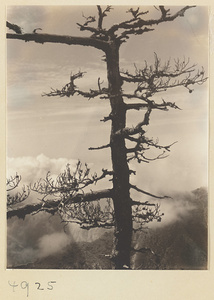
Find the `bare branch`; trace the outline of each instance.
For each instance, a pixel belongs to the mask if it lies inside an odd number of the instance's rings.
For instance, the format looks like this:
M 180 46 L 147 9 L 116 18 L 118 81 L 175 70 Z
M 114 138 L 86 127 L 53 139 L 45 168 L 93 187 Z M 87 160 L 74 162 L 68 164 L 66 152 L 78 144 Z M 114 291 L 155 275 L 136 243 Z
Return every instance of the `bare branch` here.
M 99 121 L 106 122 L 110 120 L 112 120 L 112 115 L 110 112 L 109 116 L 105 117 Z
M 15 24 L 9 23 L 11 22 L 6 21 L 6 26 L 10 29 L 14 31 L 14 32 L 18 34 L 22 34 L 23 32 L 22 33 L 22 28 L 19 26 Z
M 77 24 L 80 28 L 81 31 L 88 31 L 94 34 L 90 37 L 99 40 L 109 41 L 108 40 L 108 36 L 106 30 L 102 28 L 102 25 L 104 17 L 108 15 L 107 14 L 112 8 L 111 6 L 107 6 L 105 10 L 102 10 L 101 6 L 99 5 L 97 5 L 98 13 L 98 26 L 97 28 L 88 26 L 89 23 L 92 23 L 96 21 L 96 18 L 93 16 L 85 17 L 83 14 L 83 16 L 86 20 L 86 21 L 83 25 L 78 23 Z
M 29 186 L 25 187 L 26 186 L 23 186 L 21 192 L 18 192 L 13 195 L 9 193 L 7 195 L 7 207 L 10 208 L 14 205 L 25 201 L 29 196 L 30 194 L 30 190 Z
M 90 37 L 96 38 L 94 37 L 101 39 L 99 40 L 103 40 L 104 39 L 100 37 L 103 36 L 104 31 L 99 30 L 93 27 L 83 25 L 79 23 L 76 24 L 80 27 L 80 31 L 88 31 L 94 34 Z M 104 36 L 105 38 L 105 35 Z
M 100 5 L 97 5 L 98 12 L 99 16 L 98 23 L 98 29 L 102 29 L 102 26 L 104 17 L 106 17 L 108 12 L 109 12 L 113 9 L 111 5 L 110 7 L 109 4 L 103 11 Z
M 137 18 L 138 17 L 141 15 L 144 15 L 149 13 L 149 11 L 144 12 L 140 12 L 140 7 L 139 7 L 135 10 L 132 8 L 131 8 L 126 12 L 129 13 L 129 11 L 136 20 Z
M 133 29 L 127 30 L 122 33 L 118 39 L 122 42 L 126 42 L 124 40 L 124 38 L 127 39 L 129 38 L 129 35 L 142 35 L 143 33 L 152 31 L 155 29 L 146 27 L 142 29 Z
M 144 133 L 142 133 L 137 137 L 139 138 L 134 138 L 130 136 L 126 136 L 127 139 L 131 141 L 136 143 L 135 147 L 127 149 L 127 153 L 136 152 L 138 151 L 149 150 L 151 146 L 152 147 L 159 149 L 163 149 L 165 150 L 162 155 L 167 151 L 170 152 L 170 148 L 176 143 L 177 143 L 177 141 L 165 146 L 161 145 L 158 144 L 158 140 L 154 142 L 153 139 L 149 139 L 142 134 Z M 145 158 L 144 156 L 145 159 L 150 160 L 155 160 L 153 159 Z M 144 145 L 145 143 L 146 147 Z M 142 154 L 144 154 L 143 152 Z
M 65 85 L 62 89 L 55 89 L 51 88 L 51 92 L 47 93 L 43 93 L 42 96 L 46 96 L 50 97 L 55 96 L 64 97 L 68 97 L 72 96 L 76 94 L 80 95 L 89 99 L 94 98 L 98 96 L 101 96 L 106 95 L 106 98 L 108 98 L 108 89 L 106 88 L 101 88 L 100 78 L 98 78 L 98 90 L 92 90 L 92 88 L 89 92 L 85 92 L 78 89 L 77 86 L 74 81 L 77 79 L 82 78 L 85 73 L 86 72 L 82 72 L 78 71 L 80 72 L 74 74 L 73 76 L 71 72 L 70 78 L 70 82 Z
M 168 109 L 167 107 L 175 108 L 176 109 L 180 109 L 175 103 L 169 102 L 165 102 L 162 98 L 162 102 L 161 104 L 157 103 L 154 101 L 150 101 L 146 100 L 147 104 L 143 103 L 136 103 L 126 104 L 126 110 L 132 110 L 130 109 L 138 110 L 146 108 L 149 106 L 153 109 L 157 109 L 161 110 L 168 111 Z M 134 98 L 134 95 L 133 96 Z
M 167 196 L 158 196 L 145 191 L 141 189 L 134 185 L 130 184 L 130 188 L 131 188 L 139 192 L 155 198 L 160 199 L 170 198 L 171 200 L 171 197 Z
M 197 71 L 195 69 L 196 65 L 189 65 L 189 59 L 185 59 L 181 60 L 179 59 L 175 60 L 173 69 L 170 65 L 169 59 L 165 64 L 161 65 L 161 61 L 155 52 L 155 60 L 153 65 L 148 66 L 146 61 L 145 66 L 141 69 L 135 69 L 135 74 L 131 74 L 129 71 L 121 72 L 121 79 L 126 82 L 133 83 L 138 83 L 137 87 L 133 95 L 124 95 L 125 97 L 130 98 L 137 98 L 141 100 L 148 101 L 148 97 L 150 97 L 156 93 L 165 91 L 171 88 L 182 86 L 188 89 L 190 93 L 194 90 L 189 87 L 195 84 L 200 84 L 204 83 L 208 78 L 204 76 L 204 72 L 203 68 Z
M 95 39 L 91 37 L 79 37 L 62 35 L 48 34 L 39 34 L 33 33 L 19 34 L 15 34 L 7 33 L 7 38 L 10 39 L 15 39 L 24 40 L 25 42 L 34 41 L 34 42 L 43 44 L 46 43 L 58 43 L 70 45 L 76 45 L 89 46 L 105 51 L 108 46 L 106 42 L 102 40 Z
M 6 180 L 6 184 L 7 188 L 6 187 L 7 195 L 7 206 L 10 207 L 11 207 L 16 204 L 25 201 L 28 197 L 30 193 L 30 190 L 28 186 L 27 187 L 23 186 L 21 192 L 17 192 L 14 194 L 10 193 L 17 188 L 21 180 L 21 175 L 20 177 L 17 173 L 15 176 L 11 176 L 10 178 Z
M 55 180 L 51 177 L 50 172 L 48 172 L 45 179 L 37 181 L 37 182 L 30 186 L 31 190 L 43 195 L 42 201 L 45 202 L 47 197 L 51 196 L 57 199 L 61 199 L 65 203 L 77 195 L 84 194 L 84 189 L 90 185 L 95 184 L 110 174 L 106 169 L 102 169 L 102 173 L 99 177 L 96 173 L 90 175 L 90 170 L 85 163 L 85 170 L 82 166 L 82 162 L 78 161 L 75 171 L 71 174 L 69 163 L 66 167 L 66 170 L 62 173 L 58 175 L 58 176 Z
M 70 222 L 79 224 L 81 228 L 86 229 L 95 228 L 93 227 L 104 228 L 109 228 L 115 225 L 114 214 L 114 210 L 111 202 L 110 199 L 107 199 L 106 205 L 101 207 L 100 203 L 97 201 L 92 203 L 90 202 L 86 202 L 75 204 L 68 205 L 60 207 L 59 213 L 64 222 L 70 223 L 68 222 Z
M 127 149 L 127 153 L 129 153 L 133 152 L 134 154 L 134 155 L 129 157 L 128 159 L 127 157 L 127 161 L 129 162 L 134 159 L 136 159 L 138 162 L 139 163 L 143 162 L 148 163 L 152 161 L 158 160 L 159 159 L 163 159 L 169 156 L 167 155 L 165 155 L 165 151 L 164 151 L 158 155 L 154 156 L 156 157 L 150 158 L 146 157 L 144 154 L 144 152 L 141 152 L 142 148 L 141 150 L 139 146 L 140 151 L 139 152 L 136 146 L 135 148 L 131 149 Z M 148 147 L 147 151 L 149 149 Z
M 126 98 L 129 99 L 133 99 L 131 98 L 136 99 L 138 99 L 144 101 L 148 103 L 150 100 L 148 100 L 148 98 L 141 94 L 142 95 L 140 95 L 136 93 L 132 94 L 124 93 L 124 91 L 121 95 Z
M 149 224 L 148 223 L 153 221 L 156 220 L 159 222 L 161 222 L 163 214 L 164 213 L 160 213 L 160 206 L 159 204 L 149 205 L 148 204 L 144 205 L 143 204 L 141 205 L 138 204 L 132 208 L 132 212 L 133 220 L 134 224 L 133 229 L 135 231 L 143 230 L 145 228 L 145 224 Z M 149 206 L 153 206 L 154 207 L 153 209 L 148 207 Z
M 142 110 L 140 109 L 148 108 L 148 104 L 142 103 L 132 103 L 130 104 L 126 104 L 126 110 L 133 110 L 131 109 L 136 110 Z
M 149 206 L 154 206 L 157 204 L 151 203 L 147 202 L 149 201 L 144 202 L 136 201 L 132 200 L 132 206 L 137 205 L 142 205 L 146 206 L 144 205 Z
M 171 10 L 165 10 L 165 9 L 162 5 L 161 7 L 161 15 L 159 19 L 152 19 L 146 20 L 139 17 L 139 14 L 137 17 L 137 13 L 133 16 L 135 17 L 131 19 L 112 26 L 108 31 L 112 33 L 115 33 L 117 30 L 122 29 L 132 29 L 130 30 L 141 28 L 145 26 L 150 26 L 157 25 L 161 23 L 175 20 L 177 17 L 181 17 L 184 16 L 185 11 L 196 6 L 186 6 L 181 9 L 174 14 L 172 15 L 168 12 Z
M 86 26 L 90 23 L 92 23 L 96 21 L 96 20 L 95 16 L 93 16 L 85 17 L 83 13 L 82 12 L 82 16 L 85 18 L 86 22 L 85 21 L 84 26 Z
M 90 150 L 99 150 L 109 148 L 111 146 L 110 142 L 109 144 L 97 147 L 93 147 L 87 148 Z
M 134 135 L 138 133 L 145 133 L 145 131 L 141 128 L 144 126 L 148 125 L 149 123 L 149 119 L 152 109 L 153 108 L 149 107 L 148 108 L 144 116 L 144 120 L 143 121 L 138 123 L 135 127 L 131 128 L 126 127 L 126 128 L 123 129 L 116 132 L 115 134 L 117 135 L 121 135 L 121 134 L 125 136 L 125 137 L 127 136 Z
M 126 150 L 127 154 L 132 153 L 134 154 L 128 157 L 127 158 L 127 162 L 129 162 L 134 159 L 136 159 L 139 163 L 143 162 L 148 163 L 159 159 L 163 159 L 167 157 L 166 152 L 170 152 L 170 150 L 171 146 L 175 144 L 177 142 L 174 142 L 169 145 L 164 146 L 159 144 L 158 138 L 155 142 L 152 137 L 152 139 L 147 138 L 144 134 L 145 132 L 144 133 L 143 131 L 139 133 L 138 137 L 134 137 L 130 135 L 126 135 L 125 138 L 134 143 L 135 143 L 135 146 L 131 148 L 127 148 Z M 145 156 L 145 151 L 147 151 L 151 149 L 151 147 L 162 150 L 164 151 L 152 158 Z
M 11 176 L 10 178 L 6 180 L 7 189 L 5 190 L 8 192 L 16 188 L 19 184 L 21 180 L 21 176 L 19 176 L 16 172 L 16 175 L 15 176 Z
M 7 217 L 8 219 L 14 217 L 12 216 L 16 216 L 19 218 L 23 219 L 28 215 L 36 212 L 43 211 L 48 212 L 46 213 L 54 214 L 58 211 L 59 207 L 60 204 L 61 206 L 62 200 L 60 199 L 56 200 L 46 200 L 45 202 L 41 202 L 36 204 L 32 204 L 26 205 L 25 206 L 10 210 L 7 213 Z M 73 197 L 71 197 L 67 200 L 67 204 L 79 203 L 86 202 L 91 202 L 96 201 L 100 199 L 111 198 L 112 196 L 112 190 L 110 189 L 105 189 L 107 190 L 96 191 L 83 194 L 78 194 Z
M 158 149 L 165 149 L 166 151 L 170 151 L 171 146 L 172 146 L 178 142 L 176 141 L 174 142 L 169 145 L 165 146 L 159 145 L 157 140 L 157 142 L 155 142 L 151 139 L 147 139 L 146 141 L 147 145 L 154 147 Z
M 170 16 L 169 12 L 170 10 L 171 9 L 166 10 L 164 6 L 159 6 L 160 10 L 161 10 L 162 16 L 163 19 L 167 17 L 165 16 Z

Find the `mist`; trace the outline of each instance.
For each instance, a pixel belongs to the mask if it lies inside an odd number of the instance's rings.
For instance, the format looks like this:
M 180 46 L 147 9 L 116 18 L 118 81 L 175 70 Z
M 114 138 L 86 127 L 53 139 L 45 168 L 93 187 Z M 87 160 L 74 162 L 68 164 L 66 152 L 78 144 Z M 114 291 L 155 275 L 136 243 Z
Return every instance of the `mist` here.
M 67 246 L 73 243 L 82 242 L 92 242 L 101 236 L 106 231 L 102 229 L 96 229 L 86 230 L 80 229 L 78 225 L 72 224 L 65 225 L 57 215 L 51 216 L 46 213 L 42 212 L 36 215 L 32 215 L 28 216 L 23 220 L 14 217 L 8 220 L 7 239 L 7 265 L 9 268 L 37 261 L 38 259 L 59 253 L 63 253 Z
M 33 215 L 29 215 L 23 220 L 14 217 L 8 220 L 8 230 L 7 234 L 8 240 L 8 247 L 7 251 L 8 257 L 7 267 L 23 265 L 54 254 L 61 253 L 65 250 L 67 246 L 73 243 L 84 242 L 92 242 L 99 238 L 107 230 L 101 229 L 82 230 L 77 224 L 68 224 L 62 223 L 59 215 L 51 216 L 44 212 Z M 165 192 L 169 192 L 170 198 L 166 198 L 158 201 L 153 198 L 136 193 L 133 195 L 135 199 L 144 201 L 148 200 L 151 202 L 160 204 L 160 210 L 164 215 L 161 222 L 154 221 L 148 224 L 148 228 L 153 228 L 167 226 L 188 217 L 192 211 L 196 209 L 198 204 L 194 202 L 194 194 L 190 191 L 175 191 L 175 187 L 171 184 L 171 190 L 166 183 Z M 48 158 L 42 154 L 36 157 L 31 157 L 11 158 L 7 160 L 8 164 L 8 174 L 12 175 L 16 172 L 22 176 L 22 180 L 20 184 L 29 184 L 45 176 L 48 170 L 55 176 L 64 170 L 68 161 L 73 168 L 76 164 L 76 160 L 68 160 L 64 158 L 56 159 Z M 146 186 L 149 191 L 154 193 L 154 191 L 160 195 L 164 190 L 164 183 L 161 179 L 161 174 L 157 173 L 160 178 L 159 183 L 156 188 L 152 185 L 155 175 L 149 172 L 147 176 Z M 38 201 L 38 195 L 32 192 L 26 202 L 30 203 Z M 143 177 L 139 177 L 137 183 L 142 185 Z M 159 171 L 156 168 L 156 173 Z M 152 177 L 149 179 L 149 174 Z

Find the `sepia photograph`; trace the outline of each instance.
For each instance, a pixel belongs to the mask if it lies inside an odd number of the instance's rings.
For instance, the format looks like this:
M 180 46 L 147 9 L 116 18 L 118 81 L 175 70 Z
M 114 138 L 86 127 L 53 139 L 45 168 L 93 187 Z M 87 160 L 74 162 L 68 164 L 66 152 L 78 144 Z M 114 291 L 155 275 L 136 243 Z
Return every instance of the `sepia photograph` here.
M 209 156 L 209 7 L 192 5 L 176 6 L 159 5 L 143 6 L 128 5 L 8 5 L 6 13 L 6 67 L 7 71 L 6 88 L 6 171 L 7 215 L 7 269 L 103 270 L 209 270 L 208 174 Z

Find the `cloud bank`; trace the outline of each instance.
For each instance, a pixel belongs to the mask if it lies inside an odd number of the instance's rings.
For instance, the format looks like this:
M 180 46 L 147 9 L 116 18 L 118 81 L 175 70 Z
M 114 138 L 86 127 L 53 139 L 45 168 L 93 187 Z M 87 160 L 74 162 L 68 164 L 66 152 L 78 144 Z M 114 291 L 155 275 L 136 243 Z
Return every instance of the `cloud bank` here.
M 41 154 L 33 158 L 32 156 L 27 157 L 7 158 L 7 177 L 12 176 L 17 173 L 22 176 L 22 183 L 27 184 L 32 183 L 41 178 L 44 178 L 49 170 L 54 177 L 65 170 L 67 164 L 69 163 L 70 167 L 74 169 L 77 162 L 77 160 L 62 158 L 50 158 L 44 155 L 45 154 Z

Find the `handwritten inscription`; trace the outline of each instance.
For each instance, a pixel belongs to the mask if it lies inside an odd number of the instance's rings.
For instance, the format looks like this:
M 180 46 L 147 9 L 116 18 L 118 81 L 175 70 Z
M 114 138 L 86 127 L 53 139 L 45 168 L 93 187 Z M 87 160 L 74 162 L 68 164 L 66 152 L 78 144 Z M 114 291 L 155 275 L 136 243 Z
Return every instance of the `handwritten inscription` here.
M 44 283 L 39 282 L 35 282 L 32 284 L 26 281 L 22 281 L 19 283 L 15 282 L 17 281 L 10 282 L 12 281 L 8 281 L 9 286 L 11 287 L 13 292 L 16 292 L 18 288 L 19 289 L 26 290 L 26 297 L 29 297 L 30 292 L 30 288 L 32 291 L 32 289 L 41 291 L 48 290 L 50 291 L 54 289 L 54 284 L 56 284 L 56 281 L 50 281 L 44 284 Z

